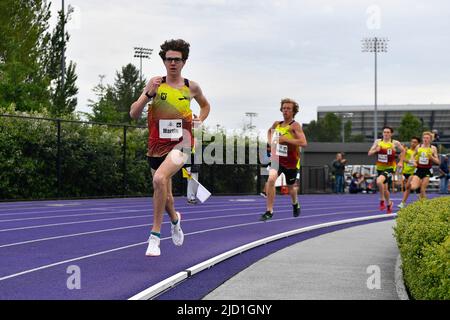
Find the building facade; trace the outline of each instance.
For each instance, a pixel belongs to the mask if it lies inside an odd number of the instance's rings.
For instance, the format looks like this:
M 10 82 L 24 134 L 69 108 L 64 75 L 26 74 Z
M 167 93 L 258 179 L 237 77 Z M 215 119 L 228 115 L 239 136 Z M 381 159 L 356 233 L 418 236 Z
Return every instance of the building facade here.
M 432 130 L 437 130 L 441 141 L 450 141 L 450 104 L 429 104 L 423 105 L 413 104 L 407 105 L 381 105 L 377 107 L 377 114 L 378 118 L 377 125 L 379 135 L 383 126 L 387 125 L 397 129 L 400 125 L 403 116 L 408 112 L 412 113 L 415 116 L 422 122 L 425 128 Z M 330 112 L 338 114 L 350 113 L 351 117 L 345 120 L 352 120 L 352 135 L 364 135 L 368 142 L 373 140 L 374 120 L 374 106 L 362 106 L 319 106 L 317 110 L 319 120 Z

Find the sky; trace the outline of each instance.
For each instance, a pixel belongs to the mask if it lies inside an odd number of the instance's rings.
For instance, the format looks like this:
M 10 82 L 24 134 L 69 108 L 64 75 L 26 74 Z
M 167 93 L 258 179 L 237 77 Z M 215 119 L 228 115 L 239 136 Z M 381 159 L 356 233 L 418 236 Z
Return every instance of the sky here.
M 255 112 L 258 116 L 252 120 L 258 131 L 264 132 L 277 120 L 282 120 L 279 105 L 282 98 L 288 97 L 299 101 L 300 111 L 295 120 L 305 124 L 316 119 L 317 106 L 344 105 L 372 105 L 374 98 L 374 54 L 361 52 L 361 40 L 366 37 L 385 37 L 389 39 L 387 52 L 378 55 L 378 103 L 383 104 L 450 103 L 450 2 L 446 0 L 389 0 L 383 1 L 346 0 L 128 0 L 65 0 L 75 10 L 68 28 L 71 37 L 67 51 L 67 58 L 77 64 L 79 94 L 77 111 L 90 112 L 87 99 L 95 99 L 92 89 L 99 81 L 99 75 L 105 75 L 104 83 L 112 84 L 117 70 L 131 62 L 139 68 L 139 60 L 133 57 L 133 48 L 137 46 L 155 49 L 151 59 L 143 61 L 143 74 L 148 79 L 157 75 L 165 75 L 165 70 L 158 53 L 163 42 L 168 39 L 182 38 L 191 44 L 190 56 L 183 70 L 183 76 L 198 82 L 211 106 L 211 112 L 205 124 L 214 129 L 218 125 L 229 130 L 240 129 L 251 120 L 244 113 Z M 53 22 L 61 5 L 61 1 L 52 0 Z M 194 113 L 198 112 L 198 104 L 192 102 Z

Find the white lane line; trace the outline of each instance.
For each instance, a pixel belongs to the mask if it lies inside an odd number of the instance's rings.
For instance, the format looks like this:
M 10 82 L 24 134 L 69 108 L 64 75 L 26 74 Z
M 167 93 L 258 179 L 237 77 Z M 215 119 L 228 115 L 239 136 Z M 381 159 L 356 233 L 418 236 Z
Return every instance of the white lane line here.
M 115 206 L 97 207 L 79 207 L 71 209 L 59 209 L 51 211 L 46 211 L 50 208 L 46 207 L 41 208 L 42 210 L 27 212 L 0 213 L 0 217 L 7 216 L 23 215 L 40 213 L 42 214 L 49 213 L 49 214 L 53 213 L 70 212 L 74 211 L 75 212 L 93 210 L 125 209 L 146 208 L 152 211 L 152 203 L 151 201 L 148 203 L 132 205 Z M 206 208 L 223 207 L 232 206 L 236 204 L 228 199 L 227 201 L 213 202 L 197 205 Z M 322 203 L 325 201 L 302 201 L 301 197 L 300 195 L 299 200 L 302 205 L 313 205 L 318 203 Z M 175 202 L 177 209 L 181 210 L 196 207 L 195 205 L 184 205 L 180 206 Z M 286 202 L 282 199 L 275 199 L 275 205 L 283 204 Z M 348 199 L 340 202 L 354 202 L 353 199 Z M 257 200 L 261 200 L 264 204 L 266 199 L 261 198 Z M 245 204 L 252 205 L 252 203 L 242 203 Z M 37 210 L 37 208 L 28 208 L 31 209 Z M 14 208 L 9 210 L 15 210 Z
M 103 219 L 87 220 L 70 222 L 60 223 L 41 225 L 30 226 L 5 229 L 0 229 L 0 232 L 4 232 L 24 230 L 34 229 L 39 228 L 59 226 L 68 225 L 88 223 L 97 222 L 111 221 L 120 220 L 132 219 L 141 218 L 152 218 L 154 215 L 146 214 L 147 215 L 132 216 L 113 218 Z M 244 208 L 240 208 L 220 209 L 220 211 L 243 210 L 249 208 L 245 207 Z M 201 211 L 196 211 L 191 213 L 199 213 L 210 212 L 210 210 L 205 210 Z M 190 214 L 190 212 L 187 212 L 183 215 Z
M 82 208 L 72 209 L 64 209 L 52 211 L 45 211 L 41 210 L 32 212 L 10 213 L 6 214 L 0 214 L 0 217 L 7 216 L 23 215 L 32 214 L 38 214 L 38 213 L 42 214 L 49 213 L 47 214 L 66 212 L 83 212 L 91 210 L 100 210 L 123 209 L 130 209 L 143 208 L 139 210 L 153 210 L 153 207 L 151 203 L 146 204 L 127 206 L 121 206 L 101 207 L 85 208 L 87 207 Z M 227 202 L 226 203 L 216 204 L 200 205 L 203 207 L 213 208 L 218 207 L 228 207 L 234 205 Z M 177 209 L 182 210 L 194 208 L 196 207 L 193 205 L 186 205 L 184 206 L 177 206 Z M 111 213 L 118 212 L 116 211 L 111 211 Z
M 133 225 L 129 226 L 121 227 L 106 229 L 92 231 L 79 233 L 69 234 L 58 236 L 43 238 L 13 243 L 8 244 L 0 245 L 0 249 L 15 246 L 46 241 L 53 240 L 68 238 L 87 235 L 102 233 L 107 232 L 116 231 L 135 228 L 145 227 L 149 227 L 151 225 L 149 224 L 142 224 L 140 225 Z
M 0 229 L 0 232 L 6 232 L 32 229 L 49 227 L 79 224 L 98 222 L 111 221 L 131 219 L 144 218 L 150 218 L 154 215 L 145 215 L 133 216 L 113 218 L 103 219 L 87 220 L 70 222 L 39 225 L 32 226 L 11 228 L 5 229 Z M 336 205 L 331 207 L 309 208 L 302 209 L 302 211 L 320 210 L 331 209 L 336 209 Z M 248 206 L 243 208 L 238 208 L 220 209 L 220 211 L 228 211 L 241 210 L 248 209 Z M 366 205 L 362 205 L 358 206 L 352 205 L 353 206 L 337 207 L 340 209 L 362 207 L 367 207 Z M 212 210 L 201 210 L 188 213 L 190 212 L 184 214 L 191 214 L 202 213 L 207 212 L 208 213 Z M 261 207 L 265 208 L 265 204 L 261 204 Z M 252 206 L 252 209 L 256 207 Z
M 4 213 L 0 214 L 1 217 L 6 216 L 24 215 L 31 214 L 35 214 L 39 213 L 42 214 L 46 213 L 53 214 L 51 213 L 72 212 L 76 212 L 83 211 L 81 212 L 92 210 L 101 210 L 122 209 L 147 208 L 151 208 L 151 204 L 141 204 L 143 205 L 127 206 L 120 206 L 98 207 L 80 207 L 72 209 L 61 209 L 49 211 L 48 208 L 42 208 L 42 210 L 34 211 L 30 212 L 10 213 Z
M 107 250 L 83 256 L 65 260 L 50 264 L 45 265 L 35 268 L 27 270 L 17 273 L 1 277 L 0 281 L 2 281 L 20 276 L 34 272 L 50 268 L 56 266 L 98 256 L 114 252 L 131 248 L 143 245 L 149 243 L 146 241 L 129 245 Z M 189 236 L 193 235 L 206 233 L 216 231 L 229 229 L 258 224 L 267 224 L 274 223 L 282 221 L 300 219 L 297 217 L 291 217 L 287 218 L 276 219 L 267 221 L 259 221 L 225 226 L 202 230 L 197 231 L 185 234 L 185 236 Z M 353 214 L 362 214 L 367 213 L 367 211 L 361 211 Z M 171 237 L 161 238 L 161 241 L 171 239 Z M 349 214 L 347 213 L 341 213 L 344 214 Z
M 396 213 L 391 215 L 380 215 L 361 217 L 349 219 L 334 221 L 306 227 L 285 232 L 254 241 L 228 251 L 206 260 L 159 282 L 131 297 L 127 300 L 149 300 L 166 290 L 176 285 L 187 278 L 192 276 L 221 262 L 225 260 L 254 248 L 280 239 L 315 230 L 345 224 L 363 221 L 378 220 L 378 219 L 396 217 Z M 183 272 L 187 273 L 184 275 L 180 274 Z
M 0 220 L 0 223 L 9 222 L 27 221 L 34 220 L 40 220 L 58 218 L 78 217 L 85 216 L 104 215 L 111 214 L 115 214 L 132 213 L 148 211 L 149 210 L 118 210 L 120 211 L 110 212 L 99 212 L 95 213 L 77 214 L 71 214 L 52 216 L 45 216 L 26 218 L 20 218 L 10 219 Z
M 1 229 L 0 232 L 5 232 L 14 231 L 25 230 L 41 228 L 59 226 L 90 223 L 108 221 L 124 220 L 128 219 L 147 218 L 150 216 L 146 215 L 141 215 L 139 216 L 135 216 L 123 217 L 106 219 L 102 219 L 88 220 L 73 222 L 60 223 L 41 225 L 22 227 L 5 229 Z
M 91 213 L 69 214 L 58 215 L 50 216 L 44 216 L 23 218 L 19 218 L 9 219 L 0 220 L 0 223 L 9 222 L 27 221 L 34 220 L 39 220 L 57 218 L 75 217 L 90 216 L 102 215 L 127 213 L 146 212 L 150 211 L 152 213 L 154 208 L 146 208 L 144 209 L 126 209 L 115 211 L 101 212 Z M 253 208 L 256 206 L 266 206 L 265 201 L 260 203 L 252 204 L 241 203 L 237 204 L 230 204 L 220 205 L 214 206 L 214 208 L 223 207 L 228 207 L 240 209 L 243 208 Z M 200 208 L 207 209 L 204 207 L 195 207 L 191 205 L 186 207 L 177 207 L 177 211 L 186 212 L 185 214 L 195 212 L 208 212 L 211 210 L 196 211 L 194 210 Z M 315 204 L 302 204 L 302 208 L 307 208 L 315 206 Z M 90 210 L 107 210 L 110 208 L 98 208 L 96 209 L 87 209 Z M 291 204 L 278 204 L 277 207 L 289 206 Z M 241 207 L 237 207 L 238 204 Z M 191 210 L 189 211 L 183 211 L 185 210 Z
M 1 245 L 0 244 L 0 249 L 3 248 L 21 245 L 39 242 L 67 238 L 79 236 L 88 235 L 107 232 L 124 230 L 127 229 L 145 227 L 150 227 L 152 224 L 141 224 L 137 225 L 133 225 L 129 226 L 98 230 L 79 233 L 50 237 L 31 240 Z M 244 214 L 229 215 L 217 216 L 200 218 L 188 219 L 183 219 L 183 222 L 187 222 L 208 220 L 217 219 L 237 217 L 243 217 L 256 215 L 260 215 L 260 212 Z M 347 211 L 340 213 L 335 213 L 311 215 L 304 215 L 297 218 L 298 219 L 303 219 L 319 217 L 326 216 L 346 214 L 352 214 L 352 211 Z M 276 212 L 289 212 L 292 210 L 280 210 Z M 169 222 L 167 221 L 162 224 L 169 224 Z M 370 210 L 364 213 L 372 212 L 374 211 Z M 355 213 L 361 213 L 359 211 Z

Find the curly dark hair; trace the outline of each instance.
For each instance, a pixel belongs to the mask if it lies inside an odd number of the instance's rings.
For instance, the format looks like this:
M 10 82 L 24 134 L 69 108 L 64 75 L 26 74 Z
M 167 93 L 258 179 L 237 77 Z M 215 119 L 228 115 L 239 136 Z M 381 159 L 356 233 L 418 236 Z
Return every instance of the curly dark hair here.
M 394 129 L 392 127 L 388 126 L 384 126 L 382 129 L 383 132 L 386 128 L 387 129 L 391 131 L 391 133 L 394 133 Z
M 173 40 L 168 40 L 166 41 L 160 46 L 161 50 L 159 53 L 160 57 L 164 60 L 166 58 L 166 54 L 169 50 L 181 52 L 183 61 L 187 61 L 189 54 L 189 50 L 190 44 L 187 42 L 181 39 L 171 39 Z

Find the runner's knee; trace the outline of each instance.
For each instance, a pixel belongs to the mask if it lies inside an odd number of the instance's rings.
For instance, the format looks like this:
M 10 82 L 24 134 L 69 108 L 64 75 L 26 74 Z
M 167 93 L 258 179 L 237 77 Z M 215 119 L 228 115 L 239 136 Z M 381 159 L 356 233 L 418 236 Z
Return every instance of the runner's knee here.
M 167 188 L 168 180 L 164 175 L 157 173 L 156 172 L 153 178 L 153 185 L 154 189 L 158 189 Z

